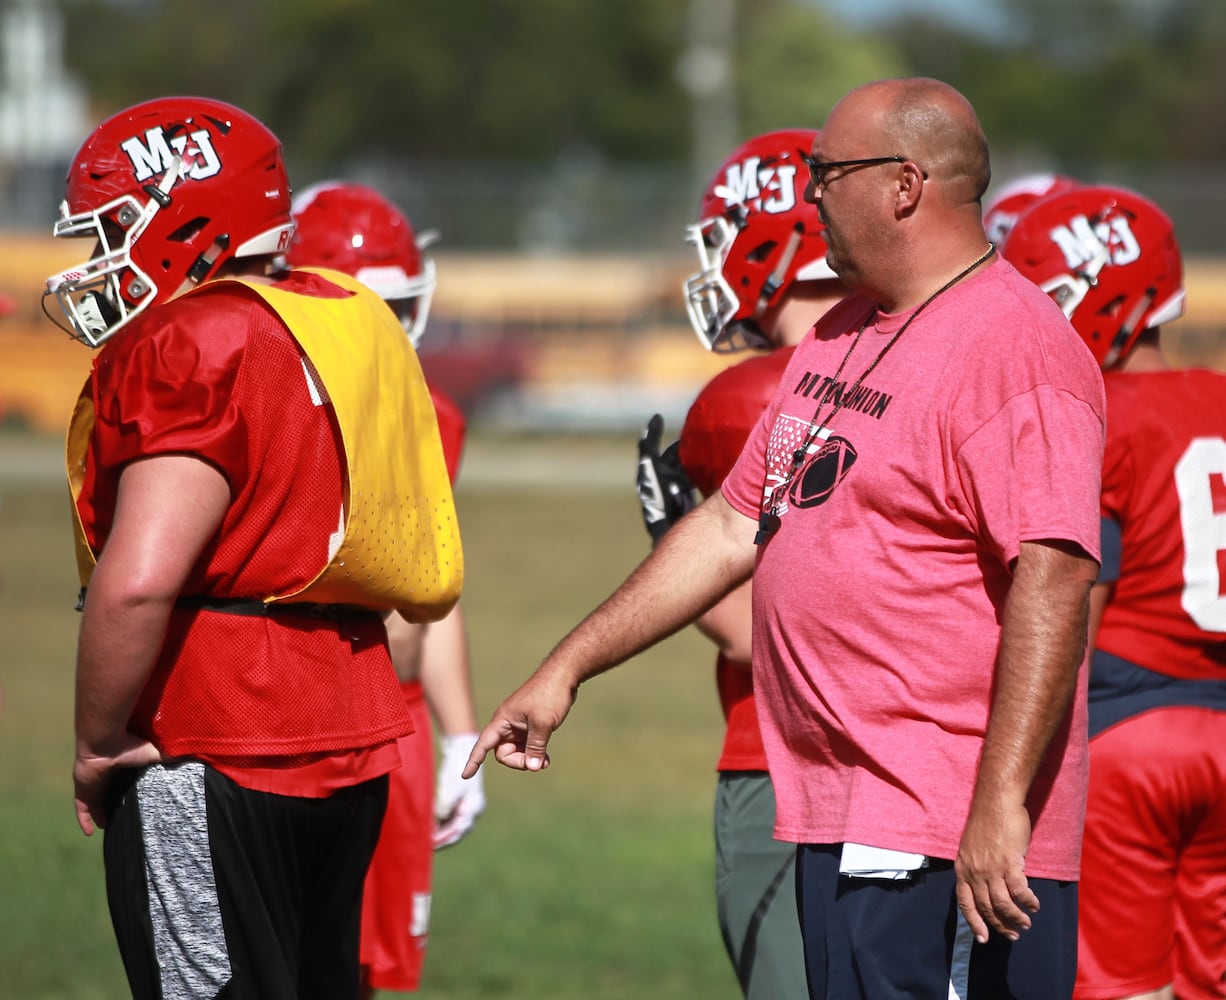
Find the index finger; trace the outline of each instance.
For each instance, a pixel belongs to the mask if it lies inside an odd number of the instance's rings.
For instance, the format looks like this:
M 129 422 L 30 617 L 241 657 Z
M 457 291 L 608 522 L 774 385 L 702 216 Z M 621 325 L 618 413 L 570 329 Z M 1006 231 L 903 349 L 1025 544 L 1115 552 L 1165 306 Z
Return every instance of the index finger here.
M 496 734 L 491 735 L 491 726 L 487 726 L 480 734 L 469 755 L 461 773 L 462 778 L 469 779 L 475 775 L 488 754 L 497 745 L 498 739 Z
M 461 776 L 467 779 L 475 774 L 489 753 L 493 752 L 496 760 L 501 764 L 512 769 L 534 771 L 542 770 L 549 765 L 549 758 L 545 748 L 549 733 L 537 731 L 535 737 L 531 732 L 531 728 L 527 722 L 516 722 L 505 716 L 496 716 L 483 730 L 472 750 Z

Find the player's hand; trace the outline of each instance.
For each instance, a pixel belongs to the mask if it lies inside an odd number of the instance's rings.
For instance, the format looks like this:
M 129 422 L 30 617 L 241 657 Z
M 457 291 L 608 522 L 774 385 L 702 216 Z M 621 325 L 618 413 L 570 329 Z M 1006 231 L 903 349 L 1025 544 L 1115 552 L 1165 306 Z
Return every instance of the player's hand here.
M 1023 804 L 982 803 L 977 796 L 972 806 L 955 861 L 956 893 L 959 908 L 978 942 L 988 941 L 989 927 L 1013 942 L 1031 926 L 1031 914 L 1039 910 L 1039 900 L 1029 885 L 1024 870 L 1025 857 L 1031 834 L 1031 820 Z
M 546 746 L 553 733 L 561 726 L 577 696 L 577 685 L 566 681 L 559 671 L 543 666 L 501 704 L 482 731 L 470 754 L 463 772 L 465 779 L 473 776 L 489 753 L 493 752 L 496 760 L 505 766 L 516 770 L 539 771 L 551 765 Z
M 654 541 L 658 541 L 676 521 L 695 506 L 694 489 L 679 460 L 679 441 L 674 442 L 661 452 L 660 448 L 663 425 L 663 416 L 656 414 L 651 417 L 644 430 L 638 445 L 639 457 L 636 480 L 636 487 L 646 528 Z
M 437 850 L 457 843 L 470 832 L 486 805 L 482 773 L 479 769 L 471 778 L 465 778 L 463 774 L 470 753 L 479 735 L 475 733 L 443 735 L 440 740 L 441 761 L 438 769 L 434 807 L 435 821 L 433 846 Z
M 139 768 L 161 760 L 161 754 L 151 742 L 126 732 L 109 752 L 103 755 L 79 746 L 73 768 L 75 807 L 79 826 L 86 836 L 91 836 L 96 829 L 104 829 L 106 820 L 105 809 L 106 792 L 116 768 Z

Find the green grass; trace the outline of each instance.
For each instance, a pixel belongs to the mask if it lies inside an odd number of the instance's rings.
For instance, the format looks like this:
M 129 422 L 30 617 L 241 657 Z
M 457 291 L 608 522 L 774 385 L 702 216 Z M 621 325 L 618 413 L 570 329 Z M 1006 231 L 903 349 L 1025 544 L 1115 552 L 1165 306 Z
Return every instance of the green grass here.
M 709 645 L 690 629 L 588 686 L 551 744 L 552 768 L 533 775 L 486 767 L 488 810 L 469 839 L 437 855 L 432 929 L 420 998 L 456 1000 L 494 996 L 509 1000 L 737 997 L 736 984 L 719 942 L 712 888 L 711 804 L 721 727 Z M 72 610 L 76 589 L 65 487 L 55 480 L 0 478 L 0 682 L 5 698 L 0 731 L 0 995 L 35 1000 L 111 1000 L 128 994 L 111 932 L 102 881 L 101 837 L 83 838 L 74 824 L 71 785 L 71 691 L 77 617 Z M 624 577 L 648 548 L 632 490 L 633 440 L 603 443 L 537 442 L 537 450 L 602 456 L 625 471 L 625 487 L 568 487 L 565 477 L 543 472 L 539 488 L 500 489 L 484 483 L 458 492 L 467 568 L 465 602 L 479 708 L 483 719 L 528 674 L 557 640 Z M 475 446 L 465 464 L 475 472 L 483 450 Z

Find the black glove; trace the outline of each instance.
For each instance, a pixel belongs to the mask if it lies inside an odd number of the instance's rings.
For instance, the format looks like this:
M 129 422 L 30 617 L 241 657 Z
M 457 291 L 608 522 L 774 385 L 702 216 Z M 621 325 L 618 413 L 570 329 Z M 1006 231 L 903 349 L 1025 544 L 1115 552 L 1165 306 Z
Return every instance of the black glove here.
M 654 541 L 658 541 L 677 520 L 693 508 L 695 503 L 693 486 L 681 465 L 678 455 L 679 441 L 674 442 L 661 453 L 660 448 L 663 419 L 661 415 L 655 413 L 648 422 L 640 439 L 636 486 L 646 528 Z

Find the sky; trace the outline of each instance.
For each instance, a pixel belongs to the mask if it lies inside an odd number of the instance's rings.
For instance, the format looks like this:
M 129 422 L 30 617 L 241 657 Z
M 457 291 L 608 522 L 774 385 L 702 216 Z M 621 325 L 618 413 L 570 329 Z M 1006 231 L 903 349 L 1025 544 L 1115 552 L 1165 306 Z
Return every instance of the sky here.
M 882 23 L 897 14 L 930 14 L 966 27 L 981 30 L 988 34 L 1002 30 L 1003 16 L 994 0 L 814 0 L 833 14 L 856 27 L 867 27 Z

